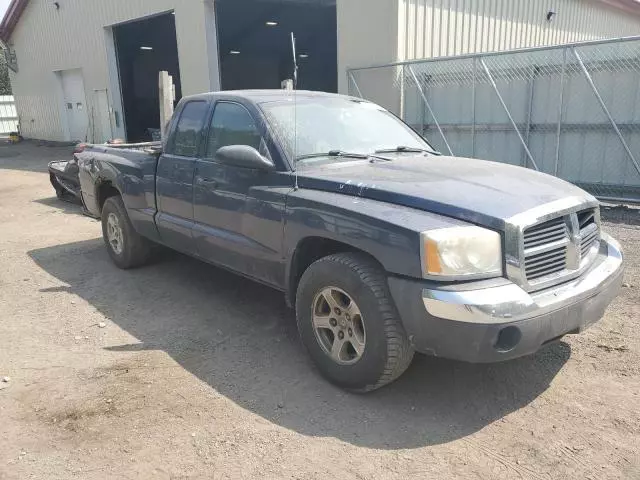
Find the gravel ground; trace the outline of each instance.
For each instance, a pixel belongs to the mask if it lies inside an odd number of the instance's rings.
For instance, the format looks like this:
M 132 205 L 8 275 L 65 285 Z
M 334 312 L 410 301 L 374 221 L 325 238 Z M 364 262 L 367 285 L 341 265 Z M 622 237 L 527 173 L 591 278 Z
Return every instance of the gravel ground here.
M 495 365 L 473 365 L 419 356 L 406 374 L 393 385 L 366 396 L 349 395 L 320 379 L 298 341 L 293 317 L 277 292 L 177 254 L 168 253 L 154 265 L 133 271 L 119 271 L 109 260 L 102 243 L 99 223 L 81 215 L 79 206 L 58 202 L 45 174 L 47 160 L 69 157 L 70 149 L 25 145 L 0 147 L 0 377 L 11 377 L 0 385 L 0 479 L 51 478 L 345 478 L 364 479 L 451 478 L 578 478 L 583 479 L 640 478 L 640 294 L 640 217 L 637 209 L 606 209 L 606 229 L 621 241 L 627 255 L 626 286 L 603 320 L 580 336 L 569 336 L 530 357 Z

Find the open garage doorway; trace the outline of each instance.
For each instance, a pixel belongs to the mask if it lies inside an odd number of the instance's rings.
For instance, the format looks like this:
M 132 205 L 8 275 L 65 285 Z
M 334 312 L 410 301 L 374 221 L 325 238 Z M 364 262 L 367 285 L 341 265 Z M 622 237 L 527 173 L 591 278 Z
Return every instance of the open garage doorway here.
M 221 82 L 223 90 L 256 88 L 279 89 L 283 81 L 292 78 L 293 67 L 290 32 L 296 35 L 299 70 L 298 89 L 337 92 L 337 21 L 335 0 L 217 0 L 215 5 L 219 43 L 219 54 L 221 70 Z
M 165 70 L 173 77 L 176 93 L 176 101 L 181 98 L 181 90 L 175 24 L 175 18 L 172 12 L 112 27 L 115 44 L 127 139 L 130 143 L 151 140 L 153 134 L 160 130 L 160 111 L 158 77 L 159 72 Z

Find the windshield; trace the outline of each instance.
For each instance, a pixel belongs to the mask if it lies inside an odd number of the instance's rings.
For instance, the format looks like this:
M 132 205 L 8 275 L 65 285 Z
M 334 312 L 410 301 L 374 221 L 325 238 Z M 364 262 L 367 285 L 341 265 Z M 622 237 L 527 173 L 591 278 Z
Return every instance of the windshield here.
M 276 135 L 290 158 L 303 162 L 311 157 L 339 151 L 351 153 L 372 154 L 380 150 L 394 150 L 399 146 L 415 149 L 434 151 L 428 143 L 401 121 L 382 107 L 369 102 L 346 98 L 332 97 L 303 97 L 296 100 L 292 98 L 282 102 L 265 103 L 261 106 Z M 333 155 L 324 160 L 339 161 L 340 156 Z

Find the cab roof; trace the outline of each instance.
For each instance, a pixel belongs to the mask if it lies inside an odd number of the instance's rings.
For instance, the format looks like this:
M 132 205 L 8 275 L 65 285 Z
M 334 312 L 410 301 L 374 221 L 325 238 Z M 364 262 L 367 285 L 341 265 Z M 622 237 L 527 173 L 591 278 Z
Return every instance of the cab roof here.
M 209 101 L 222 99 L 227 100 L 236 100 L 243 99 L 258 104 L 284 100 L 295 98 L 301 99 L 308 98 L 332 98 L 365 101 L 365 100 L 350 96 L 315 91 L 299 90 L 293 91 L 274 89 L 265 89 L 263 90 L 236 90 L 212 92 L 183 97 L 183 101 L 196 100 L 205 100 Z

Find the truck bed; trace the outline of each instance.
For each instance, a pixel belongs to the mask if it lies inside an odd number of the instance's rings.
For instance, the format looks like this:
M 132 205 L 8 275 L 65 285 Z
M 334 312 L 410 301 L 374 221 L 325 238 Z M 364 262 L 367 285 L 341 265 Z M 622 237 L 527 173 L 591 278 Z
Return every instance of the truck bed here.
M 142 152 L 153 154 L 157 154 L 162 148 L 162 141 L 154 141 L 152 142 L 109 144 L 86 144 L 86 147 L 94 151 L 107 152 L 111 149 L 114 149 L 123 152 L 129 151 Z
M 136 223 L 140 232 L 152 239 L 157 238 L 157 231 L 153 220 L 156 212 L 155 180 L 158 158 L 162 151 L 162 142 L 146 142 L 131 144 L 87 144 L 83 152 L 75 155 L 79 161 L 79 178 L 85 207 L 93 216 L 99 216 L 102 203 L 110 188 L 118 190 L 121 194 L 132 221 Z

